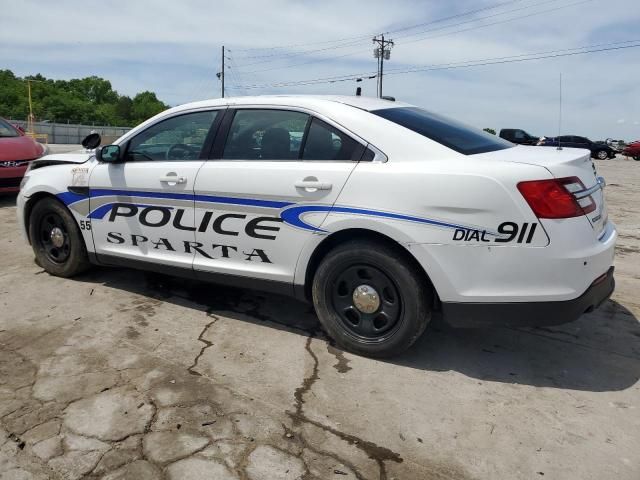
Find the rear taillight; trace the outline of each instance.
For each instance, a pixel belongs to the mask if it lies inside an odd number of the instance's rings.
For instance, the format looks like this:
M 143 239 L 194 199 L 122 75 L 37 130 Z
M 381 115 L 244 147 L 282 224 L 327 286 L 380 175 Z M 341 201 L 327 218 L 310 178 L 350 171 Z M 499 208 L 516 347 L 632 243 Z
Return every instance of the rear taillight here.
M 567 177 L 565 178 L 519 182 L 517 187 L 537 217 L 555 219 L 577 217 L 594 211 L 596 207 L 594 200 L 590 195 L 577 199 L 575 193 L 585 190 L 584 183 L 577 177 Z

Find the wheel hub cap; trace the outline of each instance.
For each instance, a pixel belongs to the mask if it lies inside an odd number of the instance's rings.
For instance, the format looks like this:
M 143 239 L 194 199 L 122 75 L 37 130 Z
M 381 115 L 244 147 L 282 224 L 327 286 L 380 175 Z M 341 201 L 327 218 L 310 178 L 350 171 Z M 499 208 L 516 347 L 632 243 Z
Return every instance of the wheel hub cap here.
M 376 312 L 380 306 L 380 298 L 378 292 L 371 286 L 364 284 L 357 287 L 354 291 L 352 296 L 354 305 L 360 312 L 368 314 Z
M 56 248 L 60 248 L 63 246 L 64 242 L 64 235 L 62 231 L 59 227 L 55 227 L 51 230 L 50 235 L 50 239 L 52 243 Z

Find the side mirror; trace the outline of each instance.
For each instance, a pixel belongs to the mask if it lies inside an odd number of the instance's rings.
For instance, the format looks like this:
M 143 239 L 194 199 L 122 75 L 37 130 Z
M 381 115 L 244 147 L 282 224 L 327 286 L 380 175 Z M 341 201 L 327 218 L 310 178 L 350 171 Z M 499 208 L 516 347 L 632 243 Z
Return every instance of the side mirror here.
M 92 150 L 97 148 L 100 145 L 101 141 L 101 136 L 97 133 L 91 133 L 83 139 L 81 143 L 84 148 Z
M 96 150 L 96 157 L 100 162 L 115 163 L 121 161 L 121 151 L 119 145 L 108 145 L 103 147 Z
M 16 129 L 20 132 L 21 135 L 25 135 L 26 132 L 25 131 L 23 127 L 19 125 L 14 125 Z

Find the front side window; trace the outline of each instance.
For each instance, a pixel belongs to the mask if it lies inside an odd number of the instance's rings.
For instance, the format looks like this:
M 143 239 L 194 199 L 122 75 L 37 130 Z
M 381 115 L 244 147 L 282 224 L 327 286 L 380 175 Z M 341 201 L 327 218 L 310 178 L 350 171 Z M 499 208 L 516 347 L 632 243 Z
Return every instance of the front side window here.
M 11 125 L 7 122 L 1 119 L 0 120 L 0 137 L 16 137 L 20 136 L 17 130 Z
M 469 155 L 495 151 L 514 147 L 513 144 L 496 136 L 440 115 L 432 113 L 416 107 L 399 107 L 370 111 L 374 114 L 415 132 L 462 154 Z
M 309 128 L 305 143 L 302 160 L 358 160 L 358 158 L 354 158 L 358 153 L 362 153 L 359 143 L 354 140 L 350 137 L 324 122 L 314 117 Z
M 158 123 L 140 133 L 131 139 L 128 146 L 126 156 L 126 161 L 152 161 L 175 160 L 198 160 L 209 131 L 219 111 L 204 111 L 175 116 Z
M 304 113 L 284 110 L 262 109 L 241 109 L 236 112 L 230 127 L 222 157 L 224 159 L 261 160 L 295 160 L 299 158 L 301 146 L 309 116 Z

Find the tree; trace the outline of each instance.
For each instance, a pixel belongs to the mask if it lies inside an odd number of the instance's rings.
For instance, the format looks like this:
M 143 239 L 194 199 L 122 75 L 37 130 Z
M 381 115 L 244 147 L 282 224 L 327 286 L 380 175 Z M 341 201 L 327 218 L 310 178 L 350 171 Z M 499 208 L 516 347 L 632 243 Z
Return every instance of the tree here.
M 22 78 L 16 76 L 9 70 L 0 70 L 0 116 L 19 119 L 26 119 L 29 112 L 28 99 L 28 80 L 32 80 L 31 89 L 35 119 L 65 122 L 91 124 L 108 124 L 122 126 L 132 126 L 168 108 L 153 92 L 143 92 L 135 96 L 134 100 L 115 91 L 109 81 L 96 76 L 67 80 L 51 80 L 39 74 Z
M 130 122 L 132 118 L 132 101 L 130 97 L 126 96 L 120 96 L 115 106 L 115 111 L 116 117 L 124 120 Z
M 135 124 L 139 123 L 159 113 L 168 108 L 165 104 L 157 99 L 155 93 L 149 91 L 145 91 L 138 94 L 133 98 L 131 108 L 131 114 Z
M 488 127 L 483 129 L 484 131 L 494 135 L 496 135 L 496 130 L 492 128 L 491 128 Z

